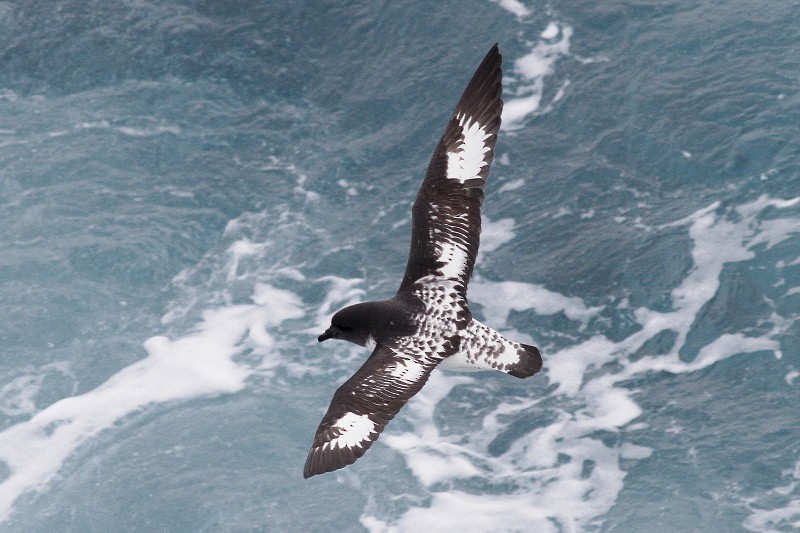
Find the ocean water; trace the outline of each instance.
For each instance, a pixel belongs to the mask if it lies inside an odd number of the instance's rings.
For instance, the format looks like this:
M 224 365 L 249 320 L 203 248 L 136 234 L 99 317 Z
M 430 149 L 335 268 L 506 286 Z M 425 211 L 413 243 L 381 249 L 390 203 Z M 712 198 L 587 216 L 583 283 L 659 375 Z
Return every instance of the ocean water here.
M 0 2 L 0 532 L 499 531 L 551 532 L 800 531 L 800 18 L 797 2 L 606 1 L 262 2 L 20 0 Z M 473 70 L 494 41 L 504 54 L 506 109 L 486 198 L 481 253 L 469 294 L 474 315 L 514 339 L 540 346 L 545 370 L 527 381 L 492 373 L 461 374 L 438 371 L 362 459 L 348 468 L 304 481 L 301 470 L 314 432 L 334 390 L 366 359 L 365 349 L 315 341 L 334 311 L 351 302 L 388 297 L 397 289 L 407 257 L 411 204 L 444 124 Z

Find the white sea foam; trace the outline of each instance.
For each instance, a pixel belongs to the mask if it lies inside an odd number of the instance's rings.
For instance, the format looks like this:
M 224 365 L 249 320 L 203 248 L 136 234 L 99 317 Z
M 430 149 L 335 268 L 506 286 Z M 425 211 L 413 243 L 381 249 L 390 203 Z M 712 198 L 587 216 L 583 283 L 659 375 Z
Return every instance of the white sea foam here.
M 0 388 L 0 413 L 9 416 L 16 416 L 35 413 L 36 409 L 34 400 L 43 380 L 43 376 L 39 374 L 37 375 L 30 375 L 20 376 L 12 380 Z
M 494 221 L 484 217 L 482 223 L 481 240 L 479 250 L 479 257 L 484 253 L 496 250 L 497 248 L 513 239 L 516 234 L 514 230 L 515 223 L 513 219 L 509 218 L 499 219 Z
M 544 83 L 546 78 L 554 73 L 555 65 L 561 57 L 569 55 L 570 41 L 573 31 L 570 26 L 554 22 L 550 22 L 533 47 L 528 53 L 514 61 L 511 71 L 514 77 L 508 85 L 502 116 L 504 130 L 511 131 L 522 127 L 524 120 L 538 111 L 541 105 L 544 91 Z
M 126 135 L 136 137 L 144 137 L 160 135 L 167 133 L 175 135 L 180 135 L 181 131 L 180 128 L 173 126 L 158 126 L 154 127 L 145 128 L 137 127 L 121 127 L 115 128 L 115 130 Z
M 52 363 L 36 368 L 26 368 L 24 374 L 13 377 L 8 376 L 9 380 L 0 388 L 0 413 L 9 416 L 21 416 L 34 414 L 37 410 L 36 403 L 36 398 L 39 393 L 46 378 L 56 374 L 60 374 L 71 378 L 72 374 L 67 363 Z
M 766 508 L 759 498 L 748 498 L 746 502 L 751 510 L 751 515 L 747 517 L 743 524 L 746 529 L 758 532 L 764 532 L 795 531 L 800 530 L 800 460 L 798 460 L 792 469 L 785 470 L 781 475 L 785 480 L 785 484 L 775 487 L 769 491 L 763 499 L 770 502 L 777 501 L 784 503 L 778 507 Z
M 520 18 L 527 17 L 532 11 L 518 0 L 492 0 L 493 3 L 499 4 L 502 8 Z
M 470 285 L 469 292 L 470 300 L 480 304 L 487 319 L 503 328 L 510 312 L 531 309 L 542 315 L 549 315 L 563 312 L 568 318 L 585 322 L 599 311 L 600 307 L 587 307 L 581 299 L 576 297 L 569 297 L 550 291 L 543 286 L 528 283 L 511 281 L 495 282 L 476 276 Z
M 304 314 L 300 300 L 292 293 L 260 283 L 253 294 L 253 304 L 233 305 L 207 310 L 193 332 L 173 340 L 163 336 L 152 337 L 144 343 L 147 357 L 119 371 L 98 387 L 83 394 L 65 398 L 40 411 L 27 421 L 10 427 L 0 434 L 0 458 L 8 467 L 11 474 L 0 483 L 0 521 L 7 518 L 17 498 L 28 491 L 43 491 L 65 461 L 80 445 L 125 417 L 152 404 L 233 393 L 244 388 L 248 377 L 257 370 L 263 372 L 264 368 L 234 361 L 235 356 L 248 349 L 268 354 L 275 341 L 268 331 L 288 319 L 297 318 Z
M 161 135 L 167 133 L 175 135 L 180 135 L 181 131 L 179 127 L 170 125 L 160 125 L 139 127 L 129 126 L 112 126 L 110 122 L 105 120 L 89 122 L 81 122 L 75 126 L 74 130 L 107 129 L 121 133 L 128 136 L 137 137 L 145 137 Z M 68 131 L 63 132 L 51 132 L 50 135 L 71 133 Z
M 433 409 L 459 383 L 477 383 L 473 377 L 435 372 L 426 386 L 410 403 L 402 415 L 413 424 L 409 432 L 397 432 L 397 426 L 390 426 L 382 441 L 401 453 L 418 481 L 429 492 L 431 506 L 413 506 L 399 517 L 385 514 L 374 500 L 366 509 L 360 522 L 371 531 L 414 531 L 422 529 L 457 529 L 465 531 L 580 531 L 610 510 L 623 487 L 625 472 L 620 462 L 644 459 L 653 452 L 629 437 L 618 446 L 608 446 L 592 434 L 598 431 L 617 433 L 624 428 L 627 436 L 644 425 L 633 423 L 642 412 L 632 391 L 621 383 L 657 370 L 679 374 L 697 371 L 737 354 L 758 353 L 780 358 L 780 342 L 774 337 L 786 328 L 778 318 L 772 331 L 754 337 L 745 331 L 722 334 L 706 343 L 689 362 L 678 356 L 701 309 L 716 295 L 724 264 L 750 260 L 765 249 L 794 237 L 798 219 L 785 214 L 763 218 L 765 209 L 785 209 L 796 205 L 797 199 L 787 201 L 764 198 L 724 211 L 716 203 L 670 226 L 685 227 L 693 243 L 693 268 L 672 292 L 672 309 L 666 312 L 640 308 L 632 310 L 642 329 L 619 341 L 596 335 L 554 352 L 544 352 L 546 376 L 551 391 L 544 397 L 511 396 L 483 418 L 483 431 L 442 435 L 433 421 Z M 510 311 L 530 309 L 541 315 L 559 313 L 585 323 L 601 309 L 588 307 L 581 299 L 553 293 L 546 288 L 522 282 L 493 282 L 477 277 L 470 287 L 470 298 L 482 305 L 486 322 L 503 330 Z M 789 498 L 785 505 L 768 510 L 752 504 L 753 512 L 744 524 L 748 529 L 763 531 L 796 526 L 800 518 L 798 500 Z M 518 419 L 540 415 L 543 411 L 556 418 L 516 438 L 502 453 L 489 453 L 492 441 Z M 677 333 L 677 340 L 668 354 L 630 358 L 644 343 L 666 329 Z M 475 494 L 467 488 L 470 479 L 493 487 L 492 494 Z M 795 495 L 796 479 L 774 490 Z M 508 337 L 519 338 L 523 334 L 507 331 Z M 598 371 L 613 362 L 612 370 Z
M 508 192 L 518 189 L 524 186 L 525 180 L 521 178 L 503 184 L 498 191 L 499 193 Z
M 550 22 L 543 32 L 540 35 L 542 39 L 555 39 L 558 35 L 560 30 L 558 25 L 554 22 Z

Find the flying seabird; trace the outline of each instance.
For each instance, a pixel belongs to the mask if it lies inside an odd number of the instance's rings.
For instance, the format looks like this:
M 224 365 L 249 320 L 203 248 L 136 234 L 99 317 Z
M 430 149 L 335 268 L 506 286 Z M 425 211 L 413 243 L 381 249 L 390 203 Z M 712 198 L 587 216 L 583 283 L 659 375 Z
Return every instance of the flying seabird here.
M 472 318 L 466 294 L 478 250 L 481 227 L 480 211 L 501 119 L 503 103 L 501 96 L 502 57 L 496 44 L 485 57 L 467 86 L 435 150 L 413 207 L 411 248 L 405 273 L 397 294 L 392 299 L 353 304 L 333 314 L 330 326 L 317 340 L 340 339 L 373 349 L 372 354 L 356 373 L 337 390 L 318 428 L 304 468 L 304 478 L 346 467 L 363 455 L 406 402 L 421 389 L 436 366 L 457 370 L 498 370 L 519 378 L 530 377 L 542 368 L 542 359 L 536 347 L 508 340 L 496 331 Z

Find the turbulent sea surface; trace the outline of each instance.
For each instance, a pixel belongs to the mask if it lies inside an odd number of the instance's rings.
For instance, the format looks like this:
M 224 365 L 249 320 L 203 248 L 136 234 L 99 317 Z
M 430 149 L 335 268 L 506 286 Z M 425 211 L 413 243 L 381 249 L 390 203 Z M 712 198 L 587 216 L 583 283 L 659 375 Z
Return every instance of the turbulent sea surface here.
M 555 532 L 800 531 L 800 7 L 790 0 L 693 2 L 687 0 L 360 2 L 49 1 L 0 1 L 0 528 L 3 532 L 498 531 Z M 334 311 L 348 303 L 391 296 L 399 284 L 408 251 L 410 208 L 436 142 L 469 76 L 495 41 L 505 57 L 506 111 L 485 201 L 483 246 L 469 294 L 474 315 L 512 338 L 542 347 L 544 372 L 523 382 L 505 374 L 436 372 L 425 389 L 404 408 L 369 453 L 347 469 L 303 481 L 302 468 L 312 437 L 333 392 L 369 355 L 358 347 L 315 341 Z

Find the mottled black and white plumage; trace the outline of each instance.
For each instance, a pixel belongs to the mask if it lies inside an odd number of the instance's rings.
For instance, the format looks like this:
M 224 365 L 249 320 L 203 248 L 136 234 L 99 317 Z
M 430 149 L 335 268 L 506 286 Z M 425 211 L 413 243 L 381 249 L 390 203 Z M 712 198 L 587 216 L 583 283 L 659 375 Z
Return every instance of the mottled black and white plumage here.
M 481 227 L 480 211 L 501 119 L 501 55 L 496 44 L 484 58 L 464 92 L 434 153 L 413 208 L 411 249 L 404 277 L 398 292 L 392 299 L 358 304 L 342 309 L 333 316 L 330 327 L 319 337 L 319 341 L 335 338 L 375 348 L 365 364 L 336 391 L 328 410 L 318 428 L 305 465 L 304 478 L 331 471 L 350 465 L 364 454 L 388 423 L 411 397 L 421 389 L 436 366 L 459 370 L 498 370 L 524 379 L 541 370 L 542 362 L 538 348 L 505 339 L 502 335 L 472 318 L 465 295 L 478 250 Z

